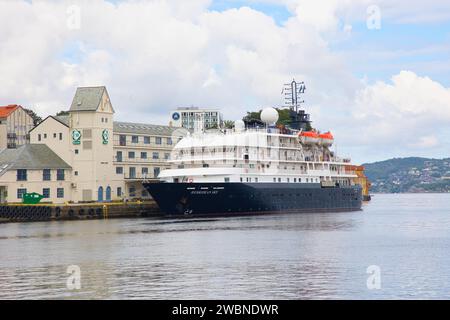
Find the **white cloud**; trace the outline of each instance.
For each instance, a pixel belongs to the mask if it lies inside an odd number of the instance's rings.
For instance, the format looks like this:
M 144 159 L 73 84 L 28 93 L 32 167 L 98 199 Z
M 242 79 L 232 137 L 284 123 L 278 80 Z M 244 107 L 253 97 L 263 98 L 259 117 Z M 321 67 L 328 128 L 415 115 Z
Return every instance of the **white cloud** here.
M 356 19 L 364 20 L 369 1 L 348 0 L 344 1 L 328 0 L 320 5 L 307 1 L 285 0 L 293 13 L 299 14 L 280 27 L 267 14 L 245 7 L 219 12 L 207 11 L 210 0 L 126 1 L 114 4 L 102 0 L 58 1 L 0 1 L 0 104 L 18 103 L 35 108 L 43 115 L 56 112 L 68 107 L 77 86 L 92 85 L 107 85 L 119 119 L 123 120 L 167 123 L 169 110 L 178 106 L 195 105 L 221 107 L 227 118 L 236 119 L 248 110 L 267 105 L 281 105 L 281 85 L 294 77 L 307 83 L 307 110 L 312 113 L 314 124 L 322 129 L 335 129 L 340 145 L 354 145 L 362 148 L 356 151 L 362 154 L 365 145 L 377 145 L 390 155 L 399 148 L 406 150 L 427 146 L 432 149 L 443 145 L 442 129 L 450 123 L 449 89 L 430 79 L 405 70 L 392 78 L 392 83 L 378 82 L 374 84 L 363 83 L 353 75 L 342 56 L 331 51 L 327 38 L 340 33 L 351 36 L 351 23 Z M 67 8 L 75 3 L 81 8 L 80 30 L 67 29 Z M 389 137 L 404 132 L 417 132 L 425 125 L 434 130 L 414 140 L 400 138 L 402 145 Z M 400 9 L 380 0 L 380 7 L 387 15 L 394 16 Z M 406 6 L 406 2 L 401 1 L 399 6 Z

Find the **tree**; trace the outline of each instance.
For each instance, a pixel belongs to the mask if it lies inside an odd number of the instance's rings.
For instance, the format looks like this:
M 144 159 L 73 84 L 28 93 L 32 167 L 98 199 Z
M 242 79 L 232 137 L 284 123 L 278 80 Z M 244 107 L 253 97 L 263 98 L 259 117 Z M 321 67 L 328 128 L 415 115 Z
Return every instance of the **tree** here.
M 42 117 L 41 117 L 34 112 L 33 110 L 24 108 L 24 111 L 33 119 L 33 123 L 35 127 L 36 126 L 41 122 L 42 122 Z
M 234 121 L 229 120 L 225 120 L 224 123 L 224 128 L 227 129 L 233 129 L 235 125 Z
M 69 112 L 67 111 L 60 111 L 55 115 L 58 116 L 68 116 L 69 114 Z

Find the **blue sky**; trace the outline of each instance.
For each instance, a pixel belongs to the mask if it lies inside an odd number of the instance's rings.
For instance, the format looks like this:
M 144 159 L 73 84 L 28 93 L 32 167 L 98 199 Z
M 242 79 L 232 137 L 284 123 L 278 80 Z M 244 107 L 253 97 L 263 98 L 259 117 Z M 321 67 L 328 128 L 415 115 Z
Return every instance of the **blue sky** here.
M 343 2 L 332 0 L 311 1 L 307 0 L 102 0 L 32 1 L 28 0 L 0 1 L 0 105 L 22 104 L 45 116 L 67 108 L 78 86 L 106 85 L 116 111 L 116 118 L 125 121 L 167 124 L 170 111 L 177 107 L 190 105 L 220 108 L 226 119 L 237 120 L 249 111 L 282 104 L 280 93 L 282 84 L 294 78 L 306 81 L 305 107 L 319 130 L 333 130 L 341 153 L 350 155 L 358 162 L 374 161 L 399 156 L 449 157 L 450 129 L 450 2 L 446 0 L 347 0 Z M 381 29 L 369 29 L 366 24 L 368 8 L 374 3 L 379 6 Z M 68 5 L 80 8 L 80 25 L 76 28 L 69 27 Z

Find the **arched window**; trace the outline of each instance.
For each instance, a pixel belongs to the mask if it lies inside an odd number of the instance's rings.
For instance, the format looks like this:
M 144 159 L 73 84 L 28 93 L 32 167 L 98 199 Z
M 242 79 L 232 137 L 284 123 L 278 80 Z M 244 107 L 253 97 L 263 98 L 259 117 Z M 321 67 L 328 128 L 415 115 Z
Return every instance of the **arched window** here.
M 103 188 L 101 185 L 98 189 L 98 202 L 103 202 Z

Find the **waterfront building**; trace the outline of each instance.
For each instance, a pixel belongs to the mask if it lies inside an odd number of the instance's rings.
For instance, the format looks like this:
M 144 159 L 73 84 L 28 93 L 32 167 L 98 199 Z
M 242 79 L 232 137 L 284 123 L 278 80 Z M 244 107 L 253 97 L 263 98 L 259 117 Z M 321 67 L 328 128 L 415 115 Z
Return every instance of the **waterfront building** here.
M 69 190 L 65 194 L 65 200 L 77 202 L 127 200 L 138 198 L 146 199 L 150 197 L 141 184 L 143 179 L 152 180 L 156 179 L 160 171 L 169 167 L 168 162 L 173 145 L 177 141 L 172 141 L 172 133 L 177 129 L 172 127 L 155 125 L 123 122 L 114 122 L 114 110 L 107 91 L 105 87 L 78 87 L 67 116 L 50 116 L 45 119 L 37 126 L 30 131 L 30 143 L 35 144 L 45 144 L 65 162 L 71 167 L 71 181 Z
M 63 203 L 71 200 L 71 189 L 72 171 L 70 166 L 45 144 L 26 144 L 14 149 L 5 149 L 0 152 L 0 203 L 7 202 L 21 202 L 24 194 L 36 192 L 44 196 L 43 202 Z
M 185 108 L 179 108 L 171 113 L 171 119 L 169 125 L 176 127 L 182 127 L 188 130 L 195 131 L 199 131 L 205 129 L 217 129 L 222 125 L 223 121 L 222 115 L 219 110 L 210 108 L 201 109 L 197 107 L 187 107 Z
M 16 105 L 10 105 L 6 106 L 0 106 L 0 150 L 7 148 L 12 149 L 16 148 L 29 142 L 28 132 L 32 129 L 34 125 L 33 118 L 26 112 L 22 106 Z

